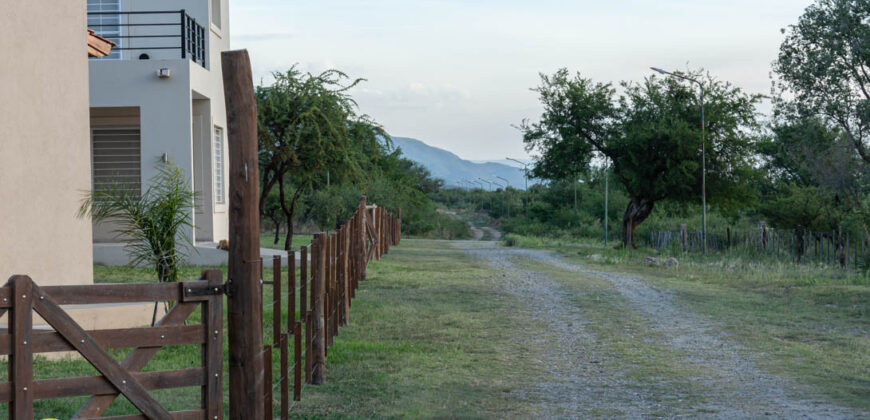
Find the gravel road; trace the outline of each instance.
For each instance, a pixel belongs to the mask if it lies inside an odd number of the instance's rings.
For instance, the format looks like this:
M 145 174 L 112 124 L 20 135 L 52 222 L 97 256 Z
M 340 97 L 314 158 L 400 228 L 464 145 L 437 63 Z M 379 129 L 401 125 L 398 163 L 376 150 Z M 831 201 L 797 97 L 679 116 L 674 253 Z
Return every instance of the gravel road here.
M 600 417 L 602 413 L 618 413 L 623 418 L 673 417 L 737 419 L 770 418 L 793 419 L 849 419 L 867 416 L 814 398 L 805 398 L 813 393 L 785 379 L 773 376 L 759 369 L 754 356 L 749 350 L 729 341 L 716 322 L 681 308 L 671 294 L 655 288 L 641 278 L 595 270 L 565 261 L 556 255 L 543 251 L 500 247 L 478 242 L 455 242 L 473 256 L 487 261 L 493 267 L 493 284 L 518 297 L 528 304 L 520 310 L 537 320 L 536 327 L 546 326 L 546 334 L 524 331 L 518 337 L 540 336 L 539 340 L 547 340 L 541 359 L 553 380 L 533 385 L 524 393 L 540 402 L 539 410 L 546 418 L 579 418 Z M 570 272 L 604 279 L 631 303 L 627 309 L 641 314 L 651 327 L 665 337 L 663 344 L 685 355 L 680 362 L 697 367 L 706 374 L 695 378 L 711 395 L 704 395 L 702 406 L 669 410 L 661 405 L 661 397 L 630 378 L 621 370 L 595 362 L 609 357 L 604 346 L 584 326 L 584 309 L 572 303 L 570 292 L 543 273 L 519 269 L 509 260 L 515 257 L 530 258 Z M 606 365 L 619 367 L 619 362 Z

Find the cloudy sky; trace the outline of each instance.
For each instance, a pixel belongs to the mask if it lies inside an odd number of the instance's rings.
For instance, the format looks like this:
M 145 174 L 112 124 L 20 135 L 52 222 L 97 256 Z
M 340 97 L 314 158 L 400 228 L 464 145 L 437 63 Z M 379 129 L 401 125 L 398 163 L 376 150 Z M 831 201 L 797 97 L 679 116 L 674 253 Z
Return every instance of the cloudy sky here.
M 678 69 L 703 67 L 753 93 L 770 93 L 770 64 L 783 37 L 779 29 L 794 23 L 811 0 L 525 0 L 251 0 L 231 2 L 231 47 L 250 50 L 255 80 L 269 83 L 269 74 L 298 64 L 301 69 L 314 72 L 334 67 L 368 81 L 354 91 L 362 112 L 371 115 L 393 135 L 413 137 L 454 152 L 464 158 L 482 160 L 526 156 L 519 131 L 512 127 L 526 118 L 536 119 L 540 112 L 535 93 L 529 90 L 538 84 L 540 72 L 551 73 L 563 66 L 600 81 L 639 80 L 650 74 L 649 66 Z

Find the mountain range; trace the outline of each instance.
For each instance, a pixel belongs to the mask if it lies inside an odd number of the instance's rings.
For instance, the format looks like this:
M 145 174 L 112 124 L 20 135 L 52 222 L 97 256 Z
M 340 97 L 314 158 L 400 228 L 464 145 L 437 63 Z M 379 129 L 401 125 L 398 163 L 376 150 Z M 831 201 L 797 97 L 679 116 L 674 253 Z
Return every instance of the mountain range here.
M 472 180 L 480 182 L 488 188 L 490 186 L 485 182 L 481 181 L 481 178 L 492 182 L 504 183 L 499 177 L 507 179 L 511 187 L 521 189 L 525 187 L 524 169 L 493 161 L 483 162 L 474 162 L 463 159 L 453 153 L 446 150 L 431 146 L 419 140 L 405 137 L 391 137 L 394 147 L 400 149 L 405 158 L 421 164 L 429 170 L 434 177 L 440 178 L 445 181 L 445 187 L 458 187 L 463 186 L 463 181 Z

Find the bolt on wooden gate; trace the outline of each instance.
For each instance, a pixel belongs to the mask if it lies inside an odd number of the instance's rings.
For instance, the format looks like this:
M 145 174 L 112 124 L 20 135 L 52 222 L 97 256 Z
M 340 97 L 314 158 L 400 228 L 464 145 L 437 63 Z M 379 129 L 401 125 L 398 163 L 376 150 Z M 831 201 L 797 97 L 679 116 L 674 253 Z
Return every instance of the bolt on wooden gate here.
M 263 305 L 272 307 L 272 336 L 265 339 L 264 358 L 267 365 L 276 351 L 278 358 L 279 373 L 275 378 L 267 366 L 264 378 L 264 401 L 266 418 L 272 420 L 276 394 L 280 401 L 278 405 L 280 419 L 288 418 L 291 406 L 290 384 L 292 380 L 292 401 L 301 401 L 303 385 L 308 384 L 317 385 L 325 383 L 327 353 L 339 331 L 339 327 L 349 323 L 352 300 L 361 281 L 365 280 L 366 269 L 370 260 L 386 253 L 401 241 L 401 218 L 379 207 L 366 207 L 366 198 L 361 196 L 356 212 L 336 230 L 315 234 L 310 245 L 300 247 L 298 278 L 294 253 L 289 253 L 285 294 L 281 256 L 274 256 L 272 262 L 273 278 L 263 284 L 272 286 L 272 301 Z M 286 301 L 286 320 L 281 319 Z
M 146 418 L 203 419 L 222 419 L 223 301 L 222 274 L 217 270 L 203 271 L 200 281 L 175 283 L 143 284 L 108 284 L 40 287 L 30 277 L 22 275 L 14 276 L 0 290 L 0 315 L 9 313 L 8 329 L 0 332 L 0 355 L 9 355 L 9 382 L 0 383 L 0 402 L 9 402 L 9 419 L 31 419 L 34 415 L 33 401 L 37 400 L 91 395 L 73 418 L 96 418 L 101 416 L 115 399 L 123 394 Z M 97 330 L 87 331 L 74 321 L 60 305 L 107 304 L 177 301 L 154 327 Z M 33 355 L 37 354 L 76 351 L 99 372 L 100 376 L 93 376 L 34 380 Z M 153 372 L 141 372 L 163 346 L 198 345 L 202 347 L 201 363 L 199 367 Z M 148 391 L 184 387 L 202 387 L 202 395 L 199 407 L 191 410 L 169 412 Z M 132 351 L 120 364 L 105 350 L 132 347 Z M 34 312 L 51 326 L 53 330 L 33 330 Z M 187 325 L 186 320 L 198 306 L 202 310 L 201 323 Z M 120 418 L 142 418 L 135 415 Z

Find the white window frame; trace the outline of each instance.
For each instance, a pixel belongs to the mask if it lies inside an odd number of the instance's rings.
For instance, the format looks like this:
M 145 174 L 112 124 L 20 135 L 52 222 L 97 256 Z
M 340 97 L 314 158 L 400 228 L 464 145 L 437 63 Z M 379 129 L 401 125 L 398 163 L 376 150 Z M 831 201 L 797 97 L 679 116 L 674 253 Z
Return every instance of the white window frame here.
M 214 204 L 217 205 L 226 205 L 226 176 L 225 143 L 224 128 L 218 125 L 213 125 L 212 138 L 212 162 L 213 178 L 212 176 Z

